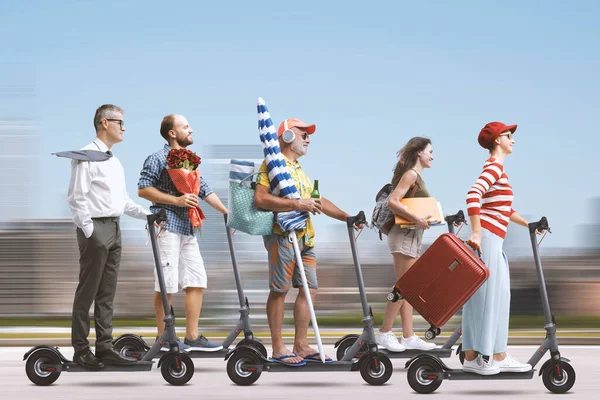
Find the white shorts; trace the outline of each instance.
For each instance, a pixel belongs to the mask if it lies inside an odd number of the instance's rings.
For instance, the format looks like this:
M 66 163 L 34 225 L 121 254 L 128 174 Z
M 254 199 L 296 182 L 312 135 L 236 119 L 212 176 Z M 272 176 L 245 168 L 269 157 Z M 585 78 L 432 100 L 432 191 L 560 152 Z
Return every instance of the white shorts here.
M 207 288 L 207 277 L 203 261 L 199 249 L 197 240 L 195 236 L 182 235 L 164 229 L 160 234 L 157 242 L 158 246 L 167 293 L 177 293 L 180 286 L 183 291 L 188 287 Z M 156 268 L 153 268 L 155 280 L 155 291 L 160 292 Z

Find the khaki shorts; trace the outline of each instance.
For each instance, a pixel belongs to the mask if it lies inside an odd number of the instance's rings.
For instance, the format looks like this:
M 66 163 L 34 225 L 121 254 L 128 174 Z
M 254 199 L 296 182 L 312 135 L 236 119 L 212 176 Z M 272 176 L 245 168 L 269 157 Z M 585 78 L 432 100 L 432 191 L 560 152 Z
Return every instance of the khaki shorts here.
M 423 229 L 410 229 L 402 228 L 398 225 L 394 225 L 388 235 L 387 241 L 388 247 L 391 253 L 400 253 L 413 258 L 419 257 L 421 253 L 421 249 L 423 234 Z

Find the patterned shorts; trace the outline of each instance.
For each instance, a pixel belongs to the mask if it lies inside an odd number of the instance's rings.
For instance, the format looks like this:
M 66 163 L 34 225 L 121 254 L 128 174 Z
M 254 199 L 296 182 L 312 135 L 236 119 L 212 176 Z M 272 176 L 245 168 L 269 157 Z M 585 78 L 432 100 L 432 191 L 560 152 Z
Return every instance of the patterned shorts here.
M 296 259 L 293 245 L 287 236 L 277 235 L 263 236 L 265 247 L 268 251 L 269 263 L 269 286 L 271 291 L 282 293 L 287 293 L 291 287 L 297 288 L 302 286 L 302 281 L 299 270 L 296 266 Z M 313 247 L 304 246 L 304 238 L 300 238 L 298 243 L 301 254 L 309 288 L 314 289 L 318 288 L 316 269 L 316 256 Z

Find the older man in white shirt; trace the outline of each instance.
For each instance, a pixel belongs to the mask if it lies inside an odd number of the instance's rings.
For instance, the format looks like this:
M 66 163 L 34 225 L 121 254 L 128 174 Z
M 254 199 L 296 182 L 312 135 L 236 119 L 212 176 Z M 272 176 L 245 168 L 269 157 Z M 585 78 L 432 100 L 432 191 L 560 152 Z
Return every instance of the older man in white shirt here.
M 80 267 L 79 282 L 75 295 L 72 316 L 72 344 L 75 350 L 74 361 L 88 369 L 101 369 L 106 364 L 128 364 L 135 363 L 135 359 L 122 356 L 112 348 L 112 327 L 113 305 L 121 256 L 121 235 L 119 223 L 119 217 L 124 213 L 132 217 L 145 220 L 149 212 L 132 201 L 127 194 L 123 167 L 117 158 L 111 154 L 111 146 L 122 141 L 125 130 L 123 120 L 123 111 L 120 107 L 108 104 L 100 107 L 96 110 L 94 121 L 97 136 L 93 142 L 82 149 L 104 152 L 112 156 L 108 160 L 97 162 L 77 160 L 72 160 L 68 200 L 77 229 L 77 238 L 80 254 Z M 88 338 L 90 327 L 89 310 L 94 301 L 94 316 L 96 335 L 95 355 L 90 351 Z

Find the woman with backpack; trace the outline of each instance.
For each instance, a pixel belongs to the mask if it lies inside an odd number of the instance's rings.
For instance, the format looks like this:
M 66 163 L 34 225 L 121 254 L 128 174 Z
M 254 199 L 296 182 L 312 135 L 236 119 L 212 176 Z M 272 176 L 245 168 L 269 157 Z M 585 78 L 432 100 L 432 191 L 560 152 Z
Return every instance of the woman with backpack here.
M 430 197 L 429 193 L 421 176 L 424 169 L 430 168 L 433 160 L 431 140 L 423 137 L 413 137 L 398 153 L 398 161 L 394 169 L 392 181 L 393 190 L 388 199 L 388 207 L 394 214 L 414 222 L 417 228 L 411 229 L 403 228 L 399 225 L 395 225 L 390 229 L 387 239 L 388 247 L 393 257 L 395 274 L 398 280 L 415 263 L 420 255 L 423 234 L 424 230 L 429 228 L 427 220 L 430 216 L 423 216 L 415 215 L 407 210 L 400 202 L 403 198 L 418 197 Z M 376 336 L 376 344 L 390 351 L 399 352 L 409 349 L 432 350 L 437 346 L 433 343 L 427 343 L 413 333 L 413 308 L 407 301 L 401 300 L 395 303 L 387 302 L 383 323 Z M 394 320 L 399 312 L 401 316 L 403 336 L 399 341 L 392 331 Z

